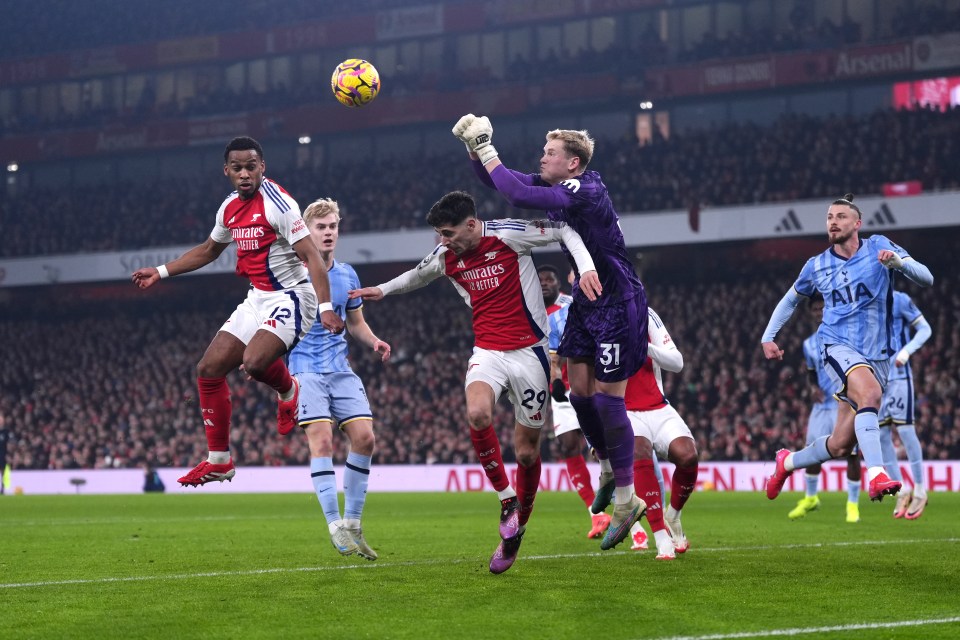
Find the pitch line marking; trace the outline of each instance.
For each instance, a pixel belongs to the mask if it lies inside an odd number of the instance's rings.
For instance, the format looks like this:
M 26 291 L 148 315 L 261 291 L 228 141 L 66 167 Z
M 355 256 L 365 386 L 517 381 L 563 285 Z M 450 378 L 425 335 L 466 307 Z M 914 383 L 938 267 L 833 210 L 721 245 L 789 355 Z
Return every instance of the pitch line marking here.
M 201 522 L 225 520 L 229 521 L 266 520 L 305 520 L 314 519 L 310 516 L 304 515 L 277 514 L 279 515 L 250 515 L 186 516 L 163 518 L 144 516 L 127 517 L 122 516 L 99 518 L 66 518 L 43 520 L 31 520 L 12 523 L 11 526 L 27 526 L 31 527 L 50 526 L 109 525 L 126 525 L 131 524 L 138 525 L 154 523 L 177 522 Z
M 659 640 L 730 640 L 735 639 L 780 636 L 792 636 L 808 634 L 898 628 L 938 624 L 950 624 L 960 622 L 960 617 L 949 617 L 947 618 L 923 619 L 870 623 L 863 623 L 818 627 L 775 629 L 750 632 L 739 632 L 727 634 L 715 634 L 696 636 L 678 636 L 663 638 Z
M 484 557 L 471 559 L 450 559 L 426 560 L 386 563 L 359 563 L 337 566 L 279 568 L 205 572 L 182 574 L 170 574 L 42 581 L 17 583 L 0 583 L 0 589 L 32 588 L 59 586 L 176 580 L 238 576 L 236 577 L 289 573 L 303 573 L 360 569 L 378 569 L 446 564 L 453 565 L 485 561 Z M 960 538 L 863 541 L 846 542 L 775 545 L 741 547 L 695 548 L 696 553 L 711 552 L 727 552 L 808 548 L 821 548 L 841 546 L 901 544 L 942 543 L 960 542 Z M 636 554 L 625 551 L 600 552 L 592 552 L 523 556 L 524 561 L 550 560 L 594 557 L 607 558 Z

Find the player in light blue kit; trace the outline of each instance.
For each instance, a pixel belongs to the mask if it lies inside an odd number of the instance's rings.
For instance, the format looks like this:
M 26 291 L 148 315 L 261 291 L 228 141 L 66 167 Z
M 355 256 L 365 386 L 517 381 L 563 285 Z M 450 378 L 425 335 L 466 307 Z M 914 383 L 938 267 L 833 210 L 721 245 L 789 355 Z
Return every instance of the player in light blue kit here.
M 923 476 L 923 460 L 922 447 L 916 433 L 914 422 L 914 384 L 909 359 L 932 335 L 932 329 L 907 293 L 895 291 L 893 309 L 895 345 L 902 347 L 891 359 L 889 376 L 880 413 L 881 441 L 885 469 L 892 479 L 903 481 L 893 441 L 892 432 L 894 425 L 906 451 L 914 486 L 912 491 L 902 491 L 898 497 L 893 518 L 918 519 L 922 514 L 928 501 Z M 912 338 L 908 340 L 908 326 L 912 326 L 915 332 Z
M 632 524 L 642 515 L 646 505 L 635 495 L 633 466 L 634 436 L 624 401 L 627 380 L 642 367 L 647 355 L 647 304 L 645 291 L 628 257 L 618 215 L 598 172 L 586 169 L 593 155 L 594 142 L 585 131 L 554 130 L 547 133 L 538 173 L 526 174 L 502 166 L 492 142 L 493 129 L 488 118 L 466 114 L 454 125 L 453 134 L 466 144 L 476 174 L 485 185 L 496 190 L 513 206 L 545 212 L 551 221 L 564 222 L 577 231 L 595 261 L 603 295 L 592 302 L 575 283 L 567 323 L 557 354 L 567 359 L 570 399 L 582 431 L 600 459 L 601 475 L 591 513 L 601 513 L 613 499 L 614 510 L 610 524 L 602 540 L 600 549 L 611 549 L 628 536 Z M 569 260 L 567 248 L 561 245 Z
M 838 412 L 839 405 L 833 394 L 833 387 L 823 361 L 820 357 L 816 331 L 803 342 L 804 359 L 810 378 L 810 390 L 814 401 L 811 408 L 807 429 L 806 444 L 810 445 L 820 437 L 828 436 L 833 432 L 839 416 L 845 420 L 852 421 L 853 414 L 845 407 L 841 408 L 842 414 Z M 819 508 L 820 502 L 818 488 L 821 465 L 816 463 L 806 468 L 805 479 L 805 495 L 788 514 L 789 519 L 798 519 Z M 846 522 L 855 523 L 860 521 L 858 500 L 860 492 L 861 470 L 858 453 L 854 452 L 847 458 L 847 480 L 848 500 L 846 506 Z M 823 297 L 817 292 L 809 301 L 810 313 L 818 325 L 822 321 L 824 305 Z
M 819 291 L 825 300 L 824 317 L 817 334 L 821 357 L 825 363 L 837 398 L 851 406 L 857 412 L 852 425 L 840 420 L 831 435 L 823 436 L 796 453 L 782 449 L 776 453 L 776 469 L 765 485 L 767 497 L 772 500 L 778 496 L 786 480 L 795 469 L 850 455 L 857 444 L 867 467 L 870 500 L 882 500 L 883 496 L 897 494 L 902 485 L 884 472 L 878 422 L 878 411 L 888 372 L 889 361 L 895 350 L 892 329 L 894 271 L 899 271 L 921 286 L 932 286 L 933 277 L 928 268 L 909 256 L 907 252 L 882 235 L 861 239 L 862 216 L 850 193 L 830 204 L 826 219 L 831 248 L 807 261 L 796 281 L 777 306 L 761 338 L 765 358 L 782 360 L 783 352 L 774 341 L 778 332 L 789 319 L 801 300 Z
M 377 560 L 378 554 L 366 543 L 361 526 L 361 517 L 365 501 L 375 440 L 371 411 L 362 381 L 350 368 L 347 357 L 348 347 L 345 335 L 331 333 L 321 328 L 308 333 L 290 353 L 289 368 L 300 384 L 300 402 L 298 423 L 307 436 L 311 455 L 310 468 L 313 485 L 326 518 L 333 545 L 341 555 L 357 554 L 369 560 Z M 319 199 L 306 208 L 303 218 L 326 266 L 330 282 L 331 299 L 336 313 L 343 319 L 351 336 L 380 355 L 381 361 L 386 362 L 392 353 L 390 345 L 376 337 L 364 318 L 361 300 L 348 300 L 347 291 L 361 287 L 359 280 L 351 265 L 334 260 L 334 251 L 338 240 L 340 216 L 337 203 L 330 199 Z M 333 461 L 332 429 L 335 422 L 350 441 L 350 450 L 346 460 L 343 483 L 345 498 L 343 519 L 340 514 Z

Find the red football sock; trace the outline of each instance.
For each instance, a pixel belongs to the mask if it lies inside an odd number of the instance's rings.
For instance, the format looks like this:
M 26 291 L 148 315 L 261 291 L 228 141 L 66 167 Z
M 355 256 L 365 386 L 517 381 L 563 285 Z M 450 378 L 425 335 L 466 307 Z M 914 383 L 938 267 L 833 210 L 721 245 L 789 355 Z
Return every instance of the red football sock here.
M 525 525 L 528 521 L 532 512 L 534 503 L 539 485 L 541 473 L 541 459 L 539 455 L 535 462 L 527 468 L 519 464 L 517 468 L 516 485 L 517 494 L 520 502 L 520 506 L 519 521 L 520 525 Z
M 680 511 L 688 499 L 695 489 L 698 472 L 698 466 L 686 468 L 677 467 L 674 471 L 671 483 L 671 495 L 670 504 L 676 511 Z
M 198 391 L 199 403 L 206 432 L 209 451 L 229 451 L 229 446 L 231 407 L 230 391 L 225 378 L 210 378 L 198 377 Z
M 592 504 L 595 498 L 595 493 L 592 487 L 589 471 L 583 455 L 579 455 L 564 459 L 571 483 L 588 509 Z
M 282 358 L 278 358 L 269 366 L 257 380 L 273 388 L 279 394 L 287 393 L 293 385 L 293 381 L 287 367 Z
M 510 483 L 504 465 L 499 440 L 492 425 L 480 430 L 470 428 L 470 434 L 472 443 L 481 465 L 496 491 L 502 491 L 508 488 Z
M 633 465 L 634 473 L 634 485 L 637 496 L 647 503 L 646 517 L 653 532 L 665 529 L 662 500 L 660 489 L 654 470 L 653 461 L 649 458 L 644 460 L 635 460 Z

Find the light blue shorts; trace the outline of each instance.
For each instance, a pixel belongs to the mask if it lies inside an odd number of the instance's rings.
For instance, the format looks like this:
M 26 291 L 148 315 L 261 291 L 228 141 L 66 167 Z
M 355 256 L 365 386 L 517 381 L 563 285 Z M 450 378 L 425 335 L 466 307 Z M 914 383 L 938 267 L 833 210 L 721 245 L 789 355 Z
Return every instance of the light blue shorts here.
M 372 414 L 362 381 L 353 371 L 344 371 L 324 374 L 314 373 L 297 373 L 296 377 L 300 385 L 298 425 L 303 428 L 315 422 L 337 423 L 340 427 L 349 422 L 360 419 L 372 419 Z
M 824 359 L 828 376 L 834 387 L 838 389 L 834 395 L 839 400 L 845 402 L 855 409 L 860 409 L 846 395 L 849 374 L 855 369 L 862 367 L 869 368 L 879 383 L 882 389 L 886 388 L 889 369 L 889 360 L 869 360 L 853 349 L 844 345 L 834 344 L 836 345 L 825 345 L 824 352 Z
M 834 399 L 829 399 L 812 405 L 808 421 L 806 439 L 806 444 L 809 445 L 822 436 L 828 436 L 832 434 L 836 422 L 839 405 Z
M 879 416 L 880 426 L 914 424 L 914 390 L 912 377 L 890 381 L 884 392 Z

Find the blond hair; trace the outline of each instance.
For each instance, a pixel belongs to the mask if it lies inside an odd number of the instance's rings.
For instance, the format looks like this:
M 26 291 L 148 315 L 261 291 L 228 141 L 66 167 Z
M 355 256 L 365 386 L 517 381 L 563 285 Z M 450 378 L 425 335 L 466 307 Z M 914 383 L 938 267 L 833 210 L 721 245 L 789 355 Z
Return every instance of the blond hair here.
M 333 214 L 339 222 L 341 218 L 338 205 L 336 201 L 330 198 L 321 198 L 316 200 L 312 203 L 304 210 L 303 215 L 304 222 L 309 224 L 313 219 L 325 217 L 325 216 Z
M 546 134 L 546 141 L 558 140 L 562 140 L 564 150 L 568 155 L 580 158 L 580 168 L 584 170 L 592 158 L 594 150 L 595 143 L 586 130 L 569 130 L 555 129 Z

